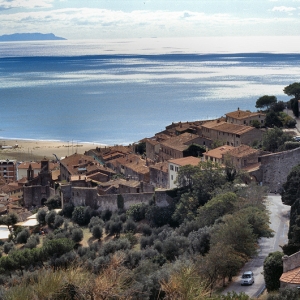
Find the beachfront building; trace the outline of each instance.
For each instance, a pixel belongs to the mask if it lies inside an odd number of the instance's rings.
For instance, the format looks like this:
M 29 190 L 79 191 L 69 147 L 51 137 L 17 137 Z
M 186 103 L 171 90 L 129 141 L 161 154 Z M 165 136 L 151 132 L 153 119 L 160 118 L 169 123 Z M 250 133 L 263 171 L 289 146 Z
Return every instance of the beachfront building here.
M 169 174 L 169 187 L 170 189 L 177 188 L 176 180 L 178 175 L 178 170 L 179 172 L 180 167 L 189 165 L 194 166 L 198 166 L 201 161 L 201 159 L 196 157 L 190 156 L 182 158 L 174 159 L 169 160 L 168 162 L 169 168 L 168 166 Z
M 253 122 L 253 121 L 257 121 L 260 125 L 261 126 L 263 126 L 265 122 L 265 117 L 267 116 L 263 113 L 259 112 L 256 112 L 246 111 L 240 110 L 239 107 L 237 111 L 230 112 L 226 114 L 226 122 L 234 124 L 241 125 L 251 126 Z
M 0 177 L 4 179 L 6 182 L 15 181 L 17 178 L 17 173 L 16 160 L 12 160 L 6 159 L 8 160 L 0 160 Z

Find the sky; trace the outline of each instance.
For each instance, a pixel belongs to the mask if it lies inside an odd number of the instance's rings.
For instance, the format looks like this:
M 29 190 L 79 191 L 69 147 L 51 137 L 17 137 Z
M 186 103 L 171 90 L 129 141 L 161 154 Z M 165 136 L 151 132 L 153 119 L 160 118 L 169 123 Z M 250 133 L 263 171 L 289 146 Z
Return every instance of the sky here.
M 300 36 L 300 0 L 83 0 L 0 0 L 0 35 L 18 33 L 29 33 L 34 32 L 51 33 L 70 40 L 95 39 L 170 37 L 237 36 Z

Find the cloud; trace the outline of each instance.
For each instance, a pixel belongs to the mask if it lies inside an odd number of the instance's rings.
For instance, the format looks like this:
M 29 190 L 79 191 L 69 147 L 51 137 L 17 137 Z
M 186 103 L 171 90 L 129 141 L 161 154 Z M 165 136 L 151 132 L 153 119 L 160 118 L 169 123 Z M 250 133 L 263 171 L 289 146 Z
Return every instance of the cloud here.
M 277 7 L 275 7 L 271 10 L 274 12 L 291 12 L 296 10 L 297 9 L 293 7 L 279 6 Z
M 0 10 L 8 9 L 21 8 L 31 9 L 34 8 L 48 8 L 52 7 L 52 2 L 55 0 L 0 0 Z
M 69 39 L 88 38 L 114 38 L 166 36 L 174 37 L 179 36 L 201 36 L 234 35 L 232 34 L 244 35 L 248 32 L 253 34 L 257 34 L 274 31 L 275 26 L 292 24 L 294 31 L 300 21 L 290 18 L 255 18 L 235 16 L 224 13 L 208 13 L 185 10 L 179 11 L 170 11 L 158 10 L 154 11 L 146 10 L 125 11 L 94 8 L 66 8 L 62 9 L 50 9 L 35 11 L 18 12 L 1 15 L 0 22 L 1 34 L 7 34 L 17 32 L 34 32 L 38 31 L 44 33 L 51 32 Z M 281 35 L 287 32 L 292 33 L 287 26 L 281 26 Z M 51 6 L 51 1 L 45 1 L 39 0 L 38 3 L 47 3 Z M 38 2 L 30 1 L 31 5 Z M 24 3 L 24 0 L 17 3 Z

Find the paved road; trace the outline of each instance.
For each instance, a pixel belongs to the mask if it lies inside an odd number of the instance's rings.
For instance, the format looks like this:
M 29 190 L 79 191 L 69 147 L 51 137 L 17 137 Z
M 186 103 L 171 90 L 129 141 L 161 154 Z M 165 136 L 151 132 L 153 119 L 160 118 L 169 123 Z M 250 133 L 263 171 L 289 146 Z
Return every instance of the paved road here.
M 225 289 L 223 293 L 226 294 L 227 292 L 234 291 L 238 293 L 243 292 L 252 297 L 257 297 L 265 289 L 265 285 L 263 275 L 263 262 L 270 252 L 281 250 L 280 245 L 283 245 L 287 243 L 287 236 L 289 223 L 289 219 L 290 207 L 282 204 L 281 197 L 282 196 L 278 195 L 270 194 L 267 199 L 267 206 L 270 212 L 270 226 L 274 233 L 274 237 L 270 238 L 261 238 L 259 242 L 259 250 L 257 256 L 252 259 L 248 262 L 246 264 L 239 275 L 233 278 L 233 282 Z M 241 276 L 244 271 L 248 271 L 250 270 L 254 272 L 255 283 L 251 286 L 241 286 L 240 283 Z

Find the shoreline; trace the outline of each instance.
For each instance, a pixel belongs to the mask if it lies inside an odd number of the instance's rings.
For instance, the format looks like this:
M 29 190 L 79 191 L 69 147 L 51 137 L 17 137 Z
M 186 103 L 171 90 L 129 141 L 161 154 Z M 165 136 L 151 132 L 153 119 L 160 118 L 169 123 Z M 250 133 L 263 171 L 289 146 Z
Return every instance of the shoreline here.
M 98 143 L 81 142 L 79 143 L 70 143 L 70 141 L 46 140 L 15 139 L 0 139 L 0 160 L 7 159 L 13 159 L 19 161 L 39 161 L 45 157 L 51 160 L 56 160 L 54 154 L 59 158 L 65 157 L 71 155 L 75 153 L 82 154 L 91 149 L 95 149 L 97 147 L 105 147 L 106 145 Z M 9 148 L 2 148 L 2 146 L 7 147 Z

